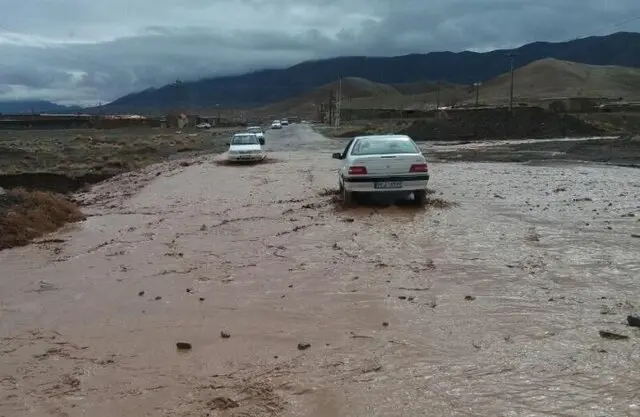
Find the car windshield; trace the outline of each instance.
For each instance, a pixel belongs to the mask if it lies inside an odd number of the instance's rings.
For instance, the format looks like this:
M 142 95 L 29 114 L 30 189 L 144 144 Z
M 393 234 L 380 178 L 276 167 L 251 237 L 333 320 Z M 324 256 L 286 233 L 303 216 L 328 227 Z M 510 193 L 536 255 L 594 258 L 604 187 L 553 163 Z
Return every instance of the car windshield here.
M 259 142 L 255 135 L 237 135 L 239 136 L 234 136 L 231 142 L 232 145 L 250 145 L 259 144 Z
M 351 152 L 352 155 L 371 155 L 394 154 L 407 154 L 418 153 L 419 151 L 411 140 L 407 139 L 389 138 L 360 138 L 355 144 Z

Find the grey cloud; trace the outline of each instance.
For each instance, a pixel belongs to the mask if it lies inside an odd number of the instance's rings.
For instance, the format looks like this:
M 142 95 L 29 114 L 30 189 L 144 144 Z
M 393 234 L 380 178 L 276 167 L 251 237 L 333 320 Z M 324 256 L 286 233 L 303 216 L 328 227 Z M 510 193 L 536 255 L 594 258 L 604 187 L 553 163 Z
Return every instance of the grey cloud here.
M 538 40 L 555 41 L 622 30 L 640 30 L 640 20 L 616 28 L 615 24 L 640 15 L 640 3 L 636 0 L 436 0 L 429 1 L 353 0 L 331 0 L 321 3 L 304 0 L 153 0 L 94 2 L 79 0 L 32 0 L 20 2 L 0 0 L 0 57 L 0 99 L 25 97 L 84 102 L 112 100 L 121 95 L 174 81 L 237 73 L 268 67 L 285 67 L 304 60 L 345 55 L 364 55 L 387 56 L 420 52 L 511 47 Z M 3 33 L 8 31 L 51 40 L 49 48 L 2 43 Z

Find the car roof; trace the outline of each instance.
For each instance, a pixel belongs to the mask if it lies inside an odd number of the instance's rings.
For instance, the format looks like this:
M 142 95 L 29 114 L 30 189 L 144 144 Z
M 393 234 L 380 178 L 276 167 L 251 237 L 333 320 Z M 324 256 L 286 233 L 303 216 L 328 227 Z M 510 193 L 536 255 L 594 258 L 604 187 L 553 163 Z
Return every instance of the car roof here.
M 235 133 L 234 136 L 255 136 L 255 133 L 249 132 L 242 132 L 238 133 Z
M 404 135 L 388 134 L 385 134 L 381 135 L 369 135 L 357 136 L 353 139 L 386 139 L 407 140 L 411 140 L 410 136 Z

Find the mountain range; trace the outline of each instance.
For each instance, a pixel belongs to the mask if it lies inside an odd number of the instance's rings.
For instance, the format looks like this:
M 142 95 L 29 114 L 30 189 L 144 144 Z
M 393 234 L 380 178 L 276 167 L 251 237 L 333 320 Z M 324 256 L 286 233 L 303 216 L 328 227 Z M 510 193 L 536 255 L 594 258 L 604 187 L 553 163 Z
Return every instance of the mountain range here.
M 0 114 L 27 114 L 32 113 L 36 114 L 41 113 L 67 114 L 79 112 L 83 111 L 83 108 L 79 106 L 67 106 L 61 105 L 45 100 L 12 100 L 10 101 L 0 101 Z
M 42 112 L 73 113 L 79 111 L 121 113 L 127 112 L 144 113 L 159 113 L 180 109 L 203 111 L 218 108 L 257 108 L 282 103 L 281 108 L 287 108 L 286 103 L 295 104 L 299 96 L 326 97 L 329 87 L 339 79 L 349 77 L 356 90 L 367 90 L 368 94 L 352 95 L 355 99 L 368 96 L 393 96 L 433 94 L 437 84 L 468 98 L 472 83 L 480 82 L 488 88 L 505 82 L 512 58 L 515 69 L 529 68 L 527 74 L 534 76 L 538 83 L 546 81 L 540 77 L 553 81 L 546 90 L 555 90 L 564 87 L 557 82 L 557 74 L 549 69 L 562 70 L 566 81 L 577 82 L 576 71 L 586 74 L 601 74 L 601 72 L 570 67 L 569 62 L 599 66 L 640 68 L 640 33 L 618 32 L 605 36 L 595 36 L 563 42 L 535 42 L 510 50 L 497 50 L 481 53 L 466 51 L 457 53 L 449 52 L 434 52 L 391 57 L 352 56 L 303 62 L 285 69 L 267 69 L 234 76 L 207 78 L 195 81 L 179 82 L 126 95 L 100 108 L 85 109 L 63 106 L 44 101 L 22 101 L 0 102 L 0 113 L 19 113 Z M 566 63 L 549 65 L 548 57 Z M 365 89 L 357 79 L 369 82 Z M 545 63 L 537 67 L 529 65 L 538 61 Z
M 405 84 L 436 81 L 467 85 L 492 79 L 509 71 L 511 54 L 516 69 L 545 58 L 595 65 L 610 65 L 640 68 L 640 33 L 620 32 L 605 36 L 596 36 L 555 43 L 549 42 L 534 42 L 512 50 L 498 50 L 482 53 L 466 51 L 457 53 L 449 52 L 435 52 L 392 57 L 368 57 L 362 56 L 344 57 L 304 62 L 285 69 L 268 69 L 240 75 L 201 79 L 197 81 L 176 83 L 127 95 L 107 104 L 102 111 L 154 111 L 181 108 L 211 109 L 217 107 L 258 107 L 295 97 L 344 77 L 358 77 L 382 84 Z

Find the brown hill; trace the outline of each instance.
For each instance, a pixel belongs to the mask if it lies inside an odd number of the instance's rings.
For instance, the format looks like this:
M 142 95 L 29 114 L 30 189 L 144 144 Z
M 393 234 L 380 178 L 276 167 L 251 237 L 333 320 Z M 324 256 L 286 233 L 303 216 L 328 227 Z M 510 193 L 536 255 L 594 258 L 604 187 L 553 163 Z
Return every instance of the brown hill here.
M 445 90 L 457 87 L 454 83 L 443 82 L 439 83 L 432 81 L 424 81 L 420 82 L 409 83 L 395 84 L 391 85 L 402 94 L 407 96 L 421 94 L 425 94 L 435 92 L 440 88 Z
M 640 69 L 615 66 L 600 66 L 583 64 L 547 58 L 532 63 L 514 71 L 514 98 L 517 103 L 524 102 L 534 104 L 546 99 L 569 97 L 584 97 L 632 100 L 640 100 Z M 349 77 L 342 80 L 343 101 L 341 105 L 345 108 L 411 109 L 423 109 L 434 108 L 437 102 L 442 106 L 450 106 L 456 104 L 472 105 L 475 101 L 475 87 L 446 83 L 422 82 L 387 85 L 373 82 L 362 78 Z M 311 91 L 306 94 L 258 109 L 259 114 L 277 117 L 289 113 L 312 117 L 318 113 L 318 108 L 321 103 L 327 103 L 331 91 L 337 94 L 339 81 L 336 81 Z M 507 72 L 481 85 L 479 89 L 479 102 L 485 105 L 503 105 L 509 101 L 510 74 Z
M 337 96 L 338 90 L 341 88 L 343 100 L 343 105 L 347 106 L 352 100 L 361 98 L 384 97 L 388 98 L 395 97 L 400 97 L 403 95 L 392 86 L 374 82 L 362 78 L 354 77 L 346 77 L 342 79 L 341 86 L 339 80 L 335 81 L 312 90 L 306 94 L 262 107 L 254 110 L 258 114 L 277 118 L 288 114 L 297 115 L 313 115 L 317 114 L 320 104 L 328 101 L 331 93 Z
M 584 97 L 632 100 L 640 100 L 640 69 L 615 66 L 599 66 L 582 64 L 548 58 L 537 61 L 514 71 L 514 97 L 516 102 L 527 102 L 534 103 L 546 99 L 569 97 Z M 412 96 L 363 98 L 351 101 L 350 106 L 356 108 L 418 108 L 433 107 L 438 99 L 441 105 L 460 104 L 473 104 L 475 100 L 474 86 L 458 86 L 449 84 L 441 87 L 439 94 L 433 91 Z M 481 85 L 479 89 L 479 99 L 482 104 L 495 105 L 505 104 L 509 101 L 510 73 L 505 73 Z
M 600 66 L 583 64 L 550 58 L 546 58 L 532 63 L 515 71 L 514 76 L 514 95 L 519 99 L 534 99 L 568 97 L 583 97 L 606 98 L 612 99 L 621 98 L 628 100 L 640 97 L 640 69 L 615 66 Z M 491 80 L 481 86 L 481 95 L 485 100 L 494 101 L 508 98 L 510 82 L 510 74 L 506 73 Z

